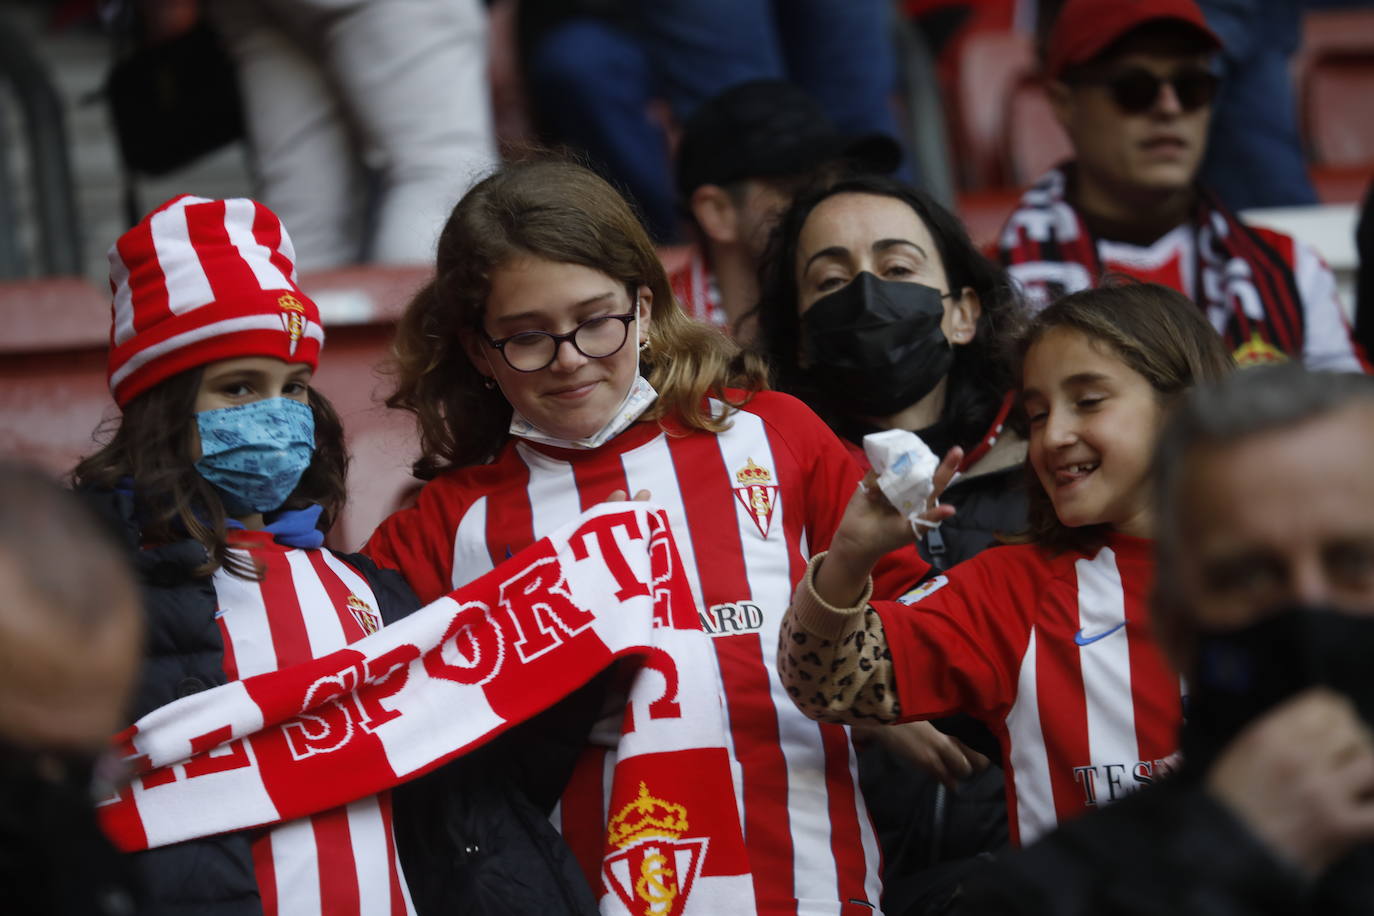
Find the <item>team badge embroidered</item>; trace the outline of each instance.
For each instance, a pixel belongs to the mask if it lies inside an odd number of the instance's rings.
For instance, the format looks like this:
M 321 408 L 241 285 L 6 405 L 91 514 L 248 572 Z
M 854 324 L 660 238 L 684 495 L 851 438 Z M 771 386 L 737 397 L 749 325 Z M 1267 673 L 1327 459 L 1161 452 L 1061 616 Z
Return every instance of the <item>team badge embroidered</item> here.
M 1288 358 L 1281 350 L 1261 338 L 1258 332 L 1253 332 L 1249 341 L 1234 350 L 1232 356 L 1235 364 L 1239 369 L 1251 366 L 1288 362 Z
M 306 327 L 305 309 L 303 304 L 290 293 L 286 293 L 279 297 L 277 304 L 282 311 L 281 320 L 285 331 L 290 338 L 289 354 L 293 356 L 298 342 L 304 335 Z
M 366 635 L 371 635 L 381 628 L 381 619 L 371 606 L 354 594 L 350 594 L 347 599 L 347 605 L 349 610 Z
M 644 782 L 640 782 L 638 797 L 622 808 L 608 823 L 608 840 L 620 849 L 603 860 L 603 876 L 630 912 L 644 916 L 681 916 L 693 885 L 700 872 L 708 844 L 707 838 L 682 838 L 689 827 L 687 810 L 684 806 L 653 797 Z
M 777 500 L 777 486 L 773 484 L 772 473 L 766 468 L 758 466 L 749 458 L 745 466 L 734 472 L 738 484 L 734 489 L 735 495 L 747 512 L 764 538 L 768 537 Z

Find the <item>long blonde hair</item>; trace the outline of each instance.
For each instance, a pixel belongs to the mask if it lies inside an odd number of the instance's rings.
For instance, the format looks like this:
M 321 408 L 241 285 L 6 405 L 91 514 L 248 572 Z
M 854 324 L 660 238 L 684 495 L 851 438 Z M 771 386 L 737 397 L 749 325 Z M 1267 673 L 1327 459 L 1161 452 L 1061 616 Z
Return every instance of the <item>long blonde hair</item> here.
M 472 188 L 456 206 L 439 239 L 435 277 L 413 297 L 400 320 L 393 348 L 396 387 L 385 403 L 416 414 L 422 452 L 415 465 L 416 476 L 427 479 L 445 470 L 487 461 L 507 439 L 512 409 L 499 390 L 489 390 L 463 350 L 463 337 L 480 329 L 492 273 L 515 257 L 530 256 L 593 268 L 624 284 L 632 299 L 641 285 L 651 289 L 653 301 L 642 370 L 660 397 L 643 419 L 656 420 L 671 415 L 688 428 L 719 433 L 729 425 L 728 416 L 712 416 L 704 398 L 709 394 L 737 406 L 766 384 L 766 371 L 758 357 L 744 353 L 721 332 L 689 319 L 677 305 L 657 252 L 627 202 L 608 184 L 586 168 L 566 160 L 543 158 L 508 164 Z M 725 389 L 743 389 L 732 402 Z

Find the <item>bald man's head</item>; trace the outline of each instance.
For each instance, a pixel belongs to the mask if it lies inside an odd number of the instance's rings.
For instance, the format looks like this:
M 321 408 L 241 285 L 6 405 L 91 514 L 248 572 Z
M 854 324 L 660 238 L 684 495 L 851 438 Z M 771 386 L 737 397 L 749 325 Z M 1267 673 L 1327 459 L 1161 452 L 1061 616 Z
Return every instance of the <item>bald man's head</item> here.
M 0 740 L 22 747 L 50 750 L 99 750 L 124 723 L 127 701 L 137 669 L 142 644 L 138 592 L 120 550 L 73 495 L 33 469 L 0 460 Z

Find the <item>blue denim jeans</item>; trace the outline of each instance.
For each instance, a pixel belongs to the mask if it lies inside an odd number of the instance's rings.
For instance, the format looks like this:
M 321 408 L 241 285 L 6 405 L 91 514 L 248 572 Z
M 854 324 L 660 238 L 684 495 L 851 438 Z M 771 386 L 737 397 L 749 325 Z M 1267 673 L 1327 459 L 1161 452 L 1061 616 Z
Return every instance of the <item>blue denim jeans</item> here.
M 1201 180 L 1233 210 L 1316 203 L 1297 123 L 1295 97 L 1287 66 L 1298 43 L 1301 25 L 1299 0 L 1203 0 L 1199 3 L 1209 24 L 1225 45 L 1220 55 L 1222 84 L 1215 103 Z
M 898 79 L 889 0 L 646 0 L 637 4 L 633 27 L 621 28 L 591 17 L 568 20 L 541 37 L 528 62 L 529 89 L 543 125 L 558 140 L 583 149 L 608 176 L 631 194 L 657 241 L 674 240 L 678 221 L 667 141 L 647 110 L 652 100 L 665 100 L 680 124 L 701 102 L 740 82 L 766 78 L 788 79 L 812 93 L 842 132 L 879 132 L 900 136 L 891 100 Z

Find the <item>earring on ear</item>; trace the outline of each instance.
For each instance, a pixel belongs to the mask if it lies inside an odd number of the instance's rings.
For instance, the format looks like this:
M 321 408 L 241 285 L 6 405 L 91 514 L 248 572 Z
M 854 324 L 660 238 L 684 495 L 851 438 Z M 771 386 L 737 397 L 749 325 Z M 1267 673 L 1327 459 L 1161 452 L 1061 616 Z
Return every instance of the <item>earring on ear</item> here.
M 493 377 L 489 376 L 483 376 L 483 386 L 488 390 L 494 390 L 496 387 L 496 383 Z
M 646 354 L 650 348 L 650 339 L 646 336 L 639 341 L 638 349 L 641 354 Z

